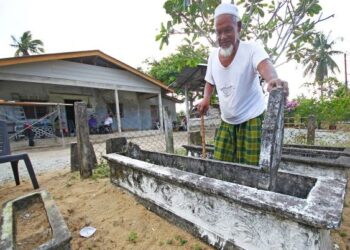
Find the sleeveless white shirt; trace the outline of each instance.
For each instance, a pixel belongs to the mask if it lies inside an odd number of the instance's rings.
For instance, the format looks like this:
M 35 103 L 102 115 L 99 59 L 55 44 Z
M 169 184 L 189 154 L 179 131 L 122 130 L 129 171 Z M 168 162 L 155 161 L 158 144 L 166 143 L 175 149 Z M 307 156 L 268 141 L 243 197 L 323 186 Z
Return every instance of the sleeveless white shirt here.
M 260 115 L 264 112 L 266 106 L 262 89 L 259 82 L 257 67 L 260 62 L 270 57 L 268 55 L 262 46 L 255 42 L 250 42 L 240 41 L 238 49 L 234 58 L 230 65 L 226 67 L 222 65 L 219 59 L 219 47 L 213 50 L 209 57 L 205 79 L 210 85 L 215 85 L 218 94 L 222 120 L 231 124 L 239 124 L 256 117 Z

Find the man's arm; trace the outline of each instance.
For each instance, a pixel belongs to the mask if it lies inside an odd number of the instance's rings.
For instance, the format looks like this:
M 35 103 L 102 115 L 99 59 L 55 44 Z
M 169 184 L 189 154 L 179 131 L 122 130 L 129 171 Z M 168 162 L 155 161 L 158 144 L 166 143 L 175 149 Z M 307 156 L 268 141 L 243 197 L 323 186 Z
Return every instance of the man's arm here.
M 202 100 L 197 104 L 197 108 L 201 115 L 202 114 L 203 114 L 208 110 L 210 102 L 210 99 L 214 89 L 214 86 L 206 82 L 204 90 L 204 96 Z
M 283 88 L 285 94 L 286 94 L 287 97 L 289 93 L 288 83 L 285 81 L 281 80 L 278 76 L 276 71 L 273 65 L 269 59 L 265 59 L 259 63 L 257 69 L 261 76 L 266 82 L 267 86 L 267 91 L 269 92 L 274 88 L 278 87 L 279 88 Z

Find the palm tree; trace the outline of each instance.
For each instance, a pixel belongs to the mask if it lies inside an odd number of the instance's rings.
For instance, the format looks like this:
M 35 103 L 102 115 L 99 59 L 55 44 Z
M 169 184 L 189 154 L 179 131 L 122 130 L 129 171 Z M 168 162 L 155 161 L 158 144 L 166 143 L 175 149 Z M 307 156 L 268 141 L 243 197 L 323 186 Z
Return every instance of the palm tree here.
M 315 39 L 312 44 L 312 48 L 306 49 L 306 54 L 302 64 L 306 67 L 304 71 L 304 76 L 309 75 L 315 75 L 314 84 L 320 85 L 321 89 L 321 97 L 323 97 L 323 87 L 324 81 L 328 78 L 329 70 L 334 74 L 336 69 L 339 73 L 339 68 L 335 61 L 331 57 L 335 55 L 341 53 L 341 51 L 337 51 L 332 49 L 336 41 L 328 41 L 329 36 L 326 37 L 323 33 L 319 33 L 315 35 Z
M 44 49 L 42 48 L 43 44 L 43 42 L 42 41 L 37 39 L 33 40 L 32 39 L 32 35 L 30 31 L 27 31 L 23 33 L 24 34 L 20 37 L 20 41 L 19 41 L 13 36 L 11 36 L 12 40 L 13 40 L 14 44 L 10 44 L 10 46 L 17 48 L 16 53 L 15 51 L 15 56 L 26 56 L 30 55 L 29 52 L 33 53 L 34 54 L 39 54 L 40 52 L 44 53 Z

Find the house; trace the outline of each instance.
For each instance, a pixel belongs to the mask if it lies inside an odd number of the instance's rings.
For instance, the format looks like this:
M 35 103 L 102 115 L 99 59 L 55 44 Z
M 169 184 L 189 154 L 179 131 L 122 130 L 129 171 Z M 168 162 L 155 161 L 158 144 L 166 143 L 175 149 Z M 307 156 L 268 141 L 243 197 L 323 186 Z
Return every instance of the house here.
M 4 119 L 10 122 L 18 122 L 21 116 L 27 120 L 36 121 L 58 108 L 51 103 L 72 104 L 77 101 L 87 102 L 88 114 L 94 114 L 100 125 L 108 113 L 113 115 L 113 130 L 121 132 L 127 130 L 143 130 L 154 129 L 158 123 L 163 128 L 163 118 L 162 111 L 164 106 L 169 112 L 172 120 L 176 122 L 176 115 L 175 104 L 178 100 L 167 95 L 174 91 L 161 82 L 110 56 L 98 50 L 83 51 L 26 56 L 0 59 L 0 100 L 24 102 L 28 105 L 12 106 L 0 105 L 0 119 Z M 60 106 L 59 110 L 62 126 L 67 130 L 74 130 L 74 109 L 72 105 Z M 53 126 L 57 113 L 55 117 L 49 117 L 48 123 Z

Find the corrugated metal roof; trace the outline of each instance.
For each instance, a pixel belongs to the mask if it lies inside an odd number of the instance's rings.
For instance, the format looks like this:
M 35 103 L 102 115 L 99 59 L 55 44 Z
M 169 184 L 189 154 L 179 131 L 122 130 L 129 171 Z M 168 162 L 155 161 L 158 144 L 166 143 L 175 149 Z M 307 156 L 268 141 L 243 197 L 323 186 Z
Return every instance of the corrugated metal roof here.
M 107 68 L 109 63 L 117 68 L 124 69 L 160 87 L 166 91 L 171 92 L 175 91 L 163 83 L 140 71 L 112 57 L 98 50 L 89 50 L 87 51 L 80 51 L 59 53 L 47 54 L 33 55 L 21 57 L 17 57 L 5 58 L 0 59 L 0 67 L 5 66 L 15 65 L 28 63 L 49 61 L 56 60 L 72 60 L 76 61 L 83 60 L 80 62 L 84 63 L 96 65 L 104 63 Z M 94 58 L 98 59 L 94 62 Z M 101 58 L 103 60 L 97 60 Z
M 185 67 L 181 73 L 179 75 L 176 80 L 171 86 L 172 87 L 177 89 L 188 87 L 188 90 L 193 90 L 197 91 L 203 89 L 205 85 L 205 80 L 204 80 L 206 72 L 207 65 L 205 64 L 200 64 L 195 67 Z

